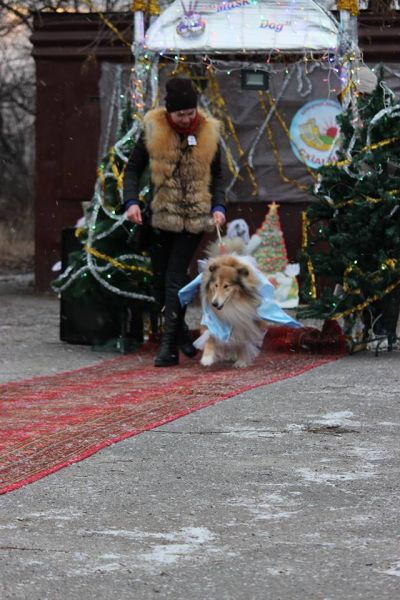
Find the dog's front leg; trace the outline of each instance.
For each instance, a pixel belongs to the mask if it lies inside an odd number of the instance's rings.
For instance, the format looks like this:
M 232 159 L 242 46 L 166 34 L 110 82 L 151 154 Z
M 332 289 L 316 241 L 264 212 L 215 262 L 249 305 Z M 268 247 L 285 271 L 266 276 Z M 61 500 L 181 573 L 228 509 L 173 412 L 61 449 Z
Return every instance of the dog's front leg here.
M 202 357 L 200 361 L 200 363 L 204 366 L 210 366 L 215 363 L 216 359 L 216 351 L 215 344 L 214 340 L 210 337 L 206 342 L 204 348 Z

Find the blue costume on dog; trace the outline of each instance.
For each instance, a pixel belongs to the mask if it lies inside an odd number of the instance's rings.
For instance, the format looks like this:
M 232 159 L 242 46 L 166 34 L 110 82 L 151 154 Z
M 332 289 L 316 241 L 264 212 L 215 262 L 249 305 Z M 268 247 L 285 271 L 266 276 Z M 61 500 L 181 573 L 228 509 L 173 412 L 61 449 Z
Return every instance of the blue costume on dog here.
M 274 288 L 267 278 L 255 265 L 255 260 L 247 256 L 246 257 L 240 256 L 239 259 L 250 267 L 255 273 L 259 281 L 260 304 L 256 310 L 258 317 L 263 320 L 281 324 L 296 328 L 303 327 L 301 323 L 291 317 L 282 309 L 278 305 L 273 299 L 273 294 Z M 203 299 L 202 306 L 202 316 L 201 325 L 207 327 L 209 333 L 225 344 L 229 339 L 233 328 L 227 323 L 221 321 L 217 316 L 207 301 Z M 183 288 L 178 293 L 181 304 L 185 306 L 193 300 L 200 287 L 204 273 L 200 271 L 199 275 Z M 199 268 L 203 271 L 207 261 L 199 261 Z

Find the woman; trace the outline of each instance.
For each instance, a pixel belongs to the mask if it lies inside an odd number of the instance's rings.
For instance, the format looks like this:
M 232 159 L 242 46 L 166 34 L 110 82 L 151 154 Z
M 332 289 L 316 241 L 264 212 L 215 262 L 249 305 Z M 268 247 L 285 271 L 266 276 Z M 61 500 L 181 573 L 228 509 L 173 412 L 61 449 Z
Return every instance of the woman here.
M 143 225 L 139 197 L 139 183 L 141 175 L 149 164 L 151 187 L 151 238 L 149 250 L 153 269 L 154 295 L 160 306 L 164 306 L 164 328 L 160 346 L 154 366 L 169 366 L 179 364 L 179 349 L 190 358 L 196 354 L 189 331 L 184 321 L 184 312 L 178 298 L 178 290 L 187 283 L 188 268 L 204 232 L 225 224 L 225 209 L 224 192 L 221 171 L 219 142 L 220 138 L 218 121 L 197 108 L 198 97 L 190 78 L 174 77 L 167 81 L 166 88 L 165 107 L 151 110 L 144 117 L 143 132 L 132 152 L 126 168 L 124 182 L 124 201 L 128 219 L 136 225 Z

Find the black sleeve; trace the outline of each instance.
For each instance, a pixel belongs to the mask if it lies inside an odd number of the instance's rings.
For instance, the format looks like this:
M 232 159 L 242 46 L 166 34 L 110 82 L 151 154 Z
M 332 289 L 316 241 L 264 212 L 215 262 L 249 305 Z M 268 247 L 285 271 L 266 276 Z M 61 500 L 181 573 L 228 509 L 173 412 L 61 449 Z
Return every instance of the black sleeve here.
M 143 132 L 142 133 L 133 149 L 127 164 L 124 175 L 123 194 L 124 204 L 131 200 L 139 200 L 139 196 L 140 188 L 139 189 L 140 178 L 149 162 L 149 156 L 145 145 Z
M 225 192 L 223 179 L 222 175 L 221 160 L 221 150 L 219 145 L 211 166 L 211 176 L 210 191 L 212 198 L 212 207 L 217 205 L 221 205 L 225 207 Z

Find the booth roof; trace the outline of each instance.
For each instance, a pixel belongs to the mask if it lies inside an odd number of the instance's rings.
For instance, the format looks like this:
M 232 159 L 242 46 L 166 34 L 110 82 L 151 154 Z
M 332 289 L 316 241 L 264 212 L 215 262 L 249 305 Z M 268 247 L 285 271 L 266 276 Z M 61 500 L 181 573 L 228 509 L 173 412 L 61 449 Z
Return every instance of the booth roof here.
M 335 51 L 337 43 L 338 24 L 331 14 L 313 0 L 283 0 L 278 3 L 274 0 L 207 0 L 196 2 L 176 0 L 162 12 L 149 28 L 146 35 L 146 45 L 149 50 L 167 54 L 180 52 L 187 53 L 265 53 L 276 50 L 288 53 L 295 53 L 311 51 Z M 188 11 L 195 4 L 195 14 Z

